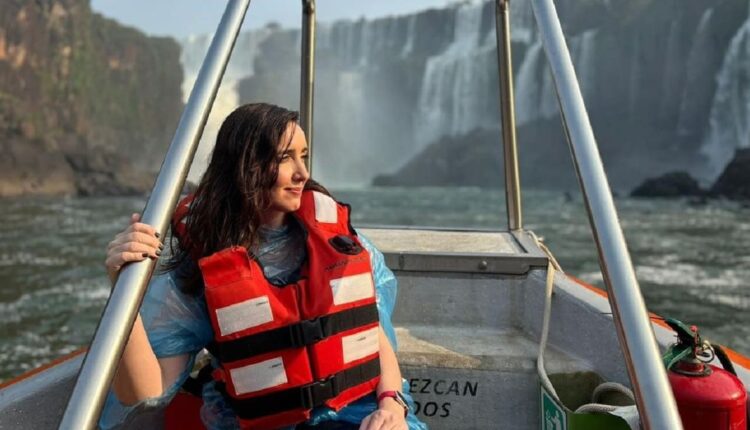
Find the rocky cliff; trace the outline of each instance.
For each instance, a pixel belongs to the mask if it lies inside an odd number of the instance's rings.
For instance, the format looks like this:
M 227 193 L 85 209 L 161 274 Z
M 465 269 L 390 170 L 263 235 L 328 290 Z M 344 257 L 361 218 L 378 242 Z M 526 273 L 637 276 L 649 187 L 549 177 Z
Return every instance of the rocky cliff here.
M 315 175 L 330 186 L 368 182 L 376 176 L 394 173 L 409 164 L 407 176 L 398 173 L 386 182 L 407 184 L 420 175 L 445 184 L 428 161 L 465 149 L 465 164 L 483 168 L 487 144 L 498 145 L 495 139 L 478 142 L 469 139 L 499 134 L 497 66 L 494 30 L 494 2 L 466 2 L 405 16 L 319 24 L 317 38 L 315 140 L 317 153 Z M 712 140 L 712 130 L 737 130 L 739 135 L 748 128 L 747 105 L 740 100 L 749 72 L 741 60 L 748 45 L 740 34 L 750 34 L 747 0 L 644 0 L 621 2 L 598 0 L 560 0 L 556 3 L 604 161 L 614 187 L 626 191 L 647 178 L 675 170 L 685 170 L 711 183 L 737 148 L 748 143 L 734 139 Z M 549 187 L 575 187 L 550 76 L 528 2 L 511 2 L 517 115 L 522 163 L 533 168 L 521 171 L 523 183 Z M 299 31 L 270 28 L 242 36 L 256 48 L 236 53 L 253 65 L 235 87 L 237 101 L 269 101 L 292 107 L 298 106 L 299 72 Z M 460 148 L 434 150 L 427 147 L 448 142 Z M 743 124 L 728 124 L 738 118 Z M 481 173 L 470 178 L 490 177 Z
M 153 182 L 153 173 L 159 164 L 176 126 L 181 108 L 181 91 L 182 73 L 179 63 L 179 45 L 170 39 L 147 37 L 132 28 L 124 27 L 91 11 L 88 0 L 10 0 L 0 3 L 0 184 L 0 196 L 32 194 L 73 194 L 86 195 L 136 193 L 145 191 Z

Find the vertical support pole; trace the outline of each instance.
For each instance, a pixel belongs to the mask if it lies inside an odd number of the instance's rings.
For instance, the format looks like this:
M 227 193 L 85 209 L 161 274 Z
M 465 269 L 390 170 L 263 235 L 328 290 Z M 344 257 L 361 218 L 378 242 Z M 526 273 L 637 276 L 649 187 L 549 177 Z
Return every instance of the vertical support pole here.
M 313 113 L 314 91 L 314 66 L 316 18 L 315 0 L 302 0 L 303 14 L 302 20 L 301 61 L 300 110 L 300 117 L 301 127 L 305 132 L 308 144 L 308 170 L 312 176 L 313 156 Z
M 164 237 L 196 150 L 250 2 L 250 0 L 229 0 L 200 71 L 143 213 L 143 222 L 152 225 Z M 109 388 L 137 315 L 155 265 L 154 260 L 146 259 L 145 261 L 129 264 L 121 271 L 102 315 L 58 428 L 62 430 L 90 430 L 95 428 Z
M 509 231 L 521 230 L 523 226 L 521 200 L 521 194 L 515 121 L 513 83 L 513 69 L 511 55 L 510 17 L 510 0 L 496 0 L 496 9 L 495 13 L 500 95 L 501 118 L 504 153 L 504 164 L 506 203 L 508 226 Z
M 531 0 L 542 43 L 551 69 L 566 135 L 580 184 L 598 252 L 601 271 L 607 288 L 615 325 L 634 393 L 642 425 L 647 430 L 682 430 L 683 426 L 656 340 L 651 322 L 640 289 L 618 217 L 614 202 L 569 52 L 553 0 Z

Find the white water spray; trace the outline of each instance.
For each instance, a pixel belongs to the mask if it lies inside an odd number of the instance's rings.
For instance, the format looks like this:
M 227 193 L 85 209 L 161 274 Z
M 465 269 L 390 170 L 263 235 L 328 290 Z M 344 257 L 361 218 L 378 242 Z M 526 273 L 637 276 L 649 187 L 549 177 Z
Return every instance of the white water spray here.
M 717 77 L 717 87 L 709 119 L 709 131 L 704 141 L 701 151 L 708 159 L 708 175 L 714 177 L 720 173 L 737 148 L 750 146 L 750 78 L 750 20 L 747 20 L 733 38 L 728 49 L 720 72 Z

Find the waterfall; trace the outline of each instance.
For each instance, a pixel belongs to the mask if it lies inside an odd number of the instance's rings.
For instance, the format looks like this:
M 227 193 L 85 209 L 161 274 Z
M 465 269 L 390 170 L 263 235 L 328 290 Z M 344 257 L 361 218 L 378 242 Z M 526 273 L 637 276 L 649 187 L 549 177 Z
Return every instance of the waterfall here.
M 404 58 L 408 57 L 412 53 L 414 46 L 414 41 L 416 29 L 416 21 L 418 15 L 414 14 L 408 17 L 407 37 L 402 49 L 400 53 L 400 57 Z
M 637 35 L 634 41 L 631 54 L 629 79 L 628 86 L 628 97 L 627 104 L 629 113 L 633 114 L 637 112 L 639 90 L 641 89 L 641 81 L 642 67 L 640 59 L 641 53 L 641 40 L 639 35 Z
M 535 22 L 530 1 L 513 1 L 510 3 L 511 37 L 512 41 L 517 42 L 521 42 L 529 46 L 535 38 Z
M 736 148 L 750 146 L 750 78 L 750 20 L 747 20 L 733 38 L 724 59 L 722 67 L 717 77 L 717 86 L 709 118 L 709 129 L 700 152 L 708 158 L 708 169 L 706 174 L 712 178 L 718 175 L 733 155 Z
M 188 177 L 189 181 L 198 182 L 205 169 L 217 135 L 222 122 L 239 104 L 240 100 L 237 87 L 240 79 L 254 73 L 253 64 L 259 45 L 270 33 L 270 29 L 261 29 L 242 34 L 238 37 L 233 54 L 228 64 L 208 119 Z M 182 85 L 183 101 L 187 102 L 208 48 L 214 35 L 201 35 L 199 36 L 190 36 L 180 41 L 182 50 L 180 59 L 183 69 L 184 77 Z
M 704 12 L 695 31 L 686 63 L 685 84 L 680 99 L 680 104 L 677 123 L 677 133 L 682 136 L 698 135 L 704 124 L 705 112 L 697 106 L 695 92 L 703 83 L 704 76 L 712 74 L 705 64 L 706 53 L 714 49 L 711 28 L 715 9 L 711 8 Z
M 575 55 L 575 68 L 577 76 L 583 96 L 587 100 L 592 96 L 595 90 L 595 84 L 597 79 L 595 62 L 596 58 L 596 44 L 598 33 L 598 29 L 592 29 L 584 32 L 574 39 L 579 39 L 573 51 Z
M 515 79 L 516 85 L 516 118 L 518 126 L 540 119 L 548 119 L 559 115 L 559 110 L 554 83 L 544 51 L 542 47 L 541 41 L 536 41 L 528 50 L 522 62 Z M 596 76 L 594 68 L 597 30 L 586 31 L 569 39 L 569 46 L 571 58 L 574 66 L 582 94 L 585 99 L 593 94 Z
M 540 117 L 540 112 L 541 96 L 539 82 L 541 78 L 538 73 L 544 73 L 543 69 L 546 65 L 541 40 L 531 46 L 527 51 L 522 63 L 515 78 L 515 90 L 516 120 L 518 125 L 522 125 L 532 121 Z
M 465 133 L 479 127 L 498 127 L 498 113 L 490 110 L 488 91 L 497 80 L 496 69 L 493 65 L 496 60 L 494 39 L 481 37 L 480 28 L 483 6 L 471 4 L 458 7 L 454 24 L 454 39 L 445 51 L 428 59 L 426 65 L 418 102 L 414 152 L 442 136 Z M 489 39 L 491 43 L 481 43 Z
M 683 55 L 681 51 L 681 30 L 682 20 L 675 20 L 670 25 L 665 55 L 665 63 L 660 90 L 661 94 L 661 102 L 659 108 L 659 118 L 671 121 L 675 119 L 671 116 L 676 113 L 673 107 L 675 100 L 679 100 L 682 80 L 681 77 L 685 65 Z

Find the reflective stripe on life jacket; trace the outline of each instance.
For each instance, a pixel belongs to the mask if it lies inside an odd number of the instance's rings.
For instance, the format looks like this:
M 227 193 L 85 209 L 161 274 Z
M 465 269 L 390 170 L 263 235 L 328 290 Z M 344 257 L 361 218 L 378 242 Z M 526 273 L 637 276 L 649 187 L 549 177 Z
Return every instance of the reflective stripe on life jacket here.
M 242 428 L 272 429 L 302 422 L 308 419 L 313 408 L 324 405 L 336 410 L 376 389 L 379 378 L 379 322 L 369 253 L 363 248 L 349 223 L 349 208 L 318 192 L 308 190 L 302 194 L 301 208 L 293 214 L 306 232 L 307 261 L 302 268 L 300 281 L 284 286 L 275 286 L 266 279 L 258 262 L 251 258 L 244 247 L 231 247 L 198 260 L 205 284 L 205 296 L 215 337 L 210 349 L 222 365 L 214 373 L 219 387 L 238 416 Z

